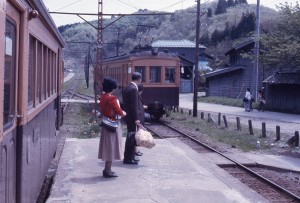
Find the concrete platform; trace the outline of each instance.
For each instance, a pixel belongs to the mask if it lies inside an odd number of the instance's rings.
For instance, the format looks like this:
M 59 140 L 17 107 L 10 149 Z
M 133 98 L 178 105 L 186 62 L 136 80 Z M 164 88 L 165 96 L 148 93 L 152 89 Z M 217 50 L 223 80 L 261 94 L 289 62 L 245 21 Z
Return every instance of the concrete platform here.
M 139 149 L 143 152 L 139 165 L 124 165 L 121 161 L 113 162 L 113 170 L 120 176 L 112 179 L 107 179 L 102 177 L 102 171 L 105 163 L 97 159 L 99 139 L 66 139 L 65 146 L 60 161 L 50 196 L 46 203 L 62 203 L 67 202 L 78 203 L 82 202 L 87 203 L 105 202 L 110 203 L 149 203 L 153 202 L 164 203 L 232 203 L 269 202 L 252 190 L 235 179 L 209 160 L 208 154 L 199 154 L 175 138 L 160 140 L 156 140 L 157 145 L 151 150 L 143 148 Z

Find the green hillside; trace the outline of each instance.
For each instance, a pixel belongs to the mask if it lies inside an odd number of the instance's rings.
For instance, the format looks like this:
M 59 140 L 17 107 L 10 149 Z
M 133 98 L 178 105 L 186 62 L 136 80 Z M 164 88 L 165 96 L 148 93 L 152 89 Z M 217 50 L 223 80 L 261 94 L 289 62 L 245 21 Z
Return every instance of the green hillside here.
M 103 19 L 103 34 L 104 50 L 103 57 L 110 57 L 117 55 L 117 43 L 119 35 L 119 54 L 128 53 L 132 48 L 138 44 L 149 44 L 153 41 L 161 39 L 187 39 L 195 42 L 196 24 L 196 7 L 192 7 L 184 10 L 177 11 L 171 15 L 142 15 L 126 16 L 119 19 L 115 16 Z M 240 4 L 226 8 L 226 13 L 215 15 L 217 6 L 217 2 L 206 3 L 201 5 L 201 13 L 202 11 L 200 34 L 201 35 L 200 42 L 207 47 L 207 52 L 221 59 L 226 51 L 237 41 L 241 39 L 253 36 L 253 20 L 255 20 L 255 15 L 256 5 Z M 83 62 L 83 60 L 90 47 L 93 62 L 95 62 L 97 30 L 87 23 L 78 23 L 59 27 L 60 32 L 66 42 L 80 42 L 82 43 L 66 43 L 66 48 L 64 49 L 65 63 L 65 67 L 70 68 Z M 261 7 L 261 29 L 267 31 L 271 30 L 279 15 L 277 11 L 265 7 Z M 152 13 L 152 11 L 146 10 L 140 10 L 136 13 Z M 97 21 L 91 22 L 97 28 Z M 244 19 L 243 25 L 239 25 L 242 19 Z M 90 45 L 82 42 L 92 42 Z

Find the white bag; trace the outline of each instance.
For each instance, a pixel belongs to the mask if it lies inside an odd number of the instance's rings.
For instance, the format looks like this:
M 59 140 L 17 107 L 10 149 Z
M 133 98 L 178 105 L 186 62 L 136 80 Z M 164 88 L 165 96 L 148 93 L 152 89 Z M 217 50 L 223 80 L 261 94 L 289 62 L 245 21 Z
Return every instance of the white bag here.
M 150 149 L 155 146 L 155 143 L 153 138 L 150 132 L 145 129 L 142 125 L 139 125 L 139 129 L 138 130 L 135 134 L 135 137 L 137 145 L 143 147 Z

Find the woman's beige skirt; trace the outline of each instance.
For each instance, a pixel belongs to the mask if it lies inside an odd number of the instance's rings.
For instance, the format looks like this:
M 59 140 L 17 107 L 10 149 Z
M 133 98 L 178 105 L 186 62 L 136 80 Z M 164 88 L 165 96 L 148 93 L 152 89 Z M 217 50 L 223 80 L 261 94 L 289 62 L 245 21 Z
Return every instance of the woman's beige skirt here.
M 101 129 L 100 143 L 99 146 L 98 158 L 103 160 L 104 161 L 122 160 L 123 159 L 122 140 L 122 133 L 121 126 L 119 123 L 119 126 L 116 132 L 111 132 L 107 130 L 103 126 Z

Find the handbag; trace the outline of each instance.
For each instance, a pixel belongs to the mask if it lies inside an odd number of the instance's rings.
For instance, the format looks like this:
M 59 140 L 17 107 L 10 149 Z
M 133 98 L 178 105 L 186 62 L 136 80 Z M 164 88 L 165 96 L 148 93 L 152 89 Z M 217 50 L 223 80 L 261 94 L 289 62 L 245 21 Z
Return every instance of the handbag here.
M 135 134 L 135 138 L 137 146 L 145 147 L 146 148 L 150 149 L 154 147 L 156 145 L 152 136 L 150 132 L 145 129 L 142 125 L 138 125 L 138 130 Z
M 100 124 L 100 126 L 105 128 L 109 131 L 112 132 L 116 132 L 119 124 L 119 121 L 114 121 L 102 115 L 102 120 Z
M 243 102 L 248 102 L 248 100 L 245 96 L 243 99 Z

